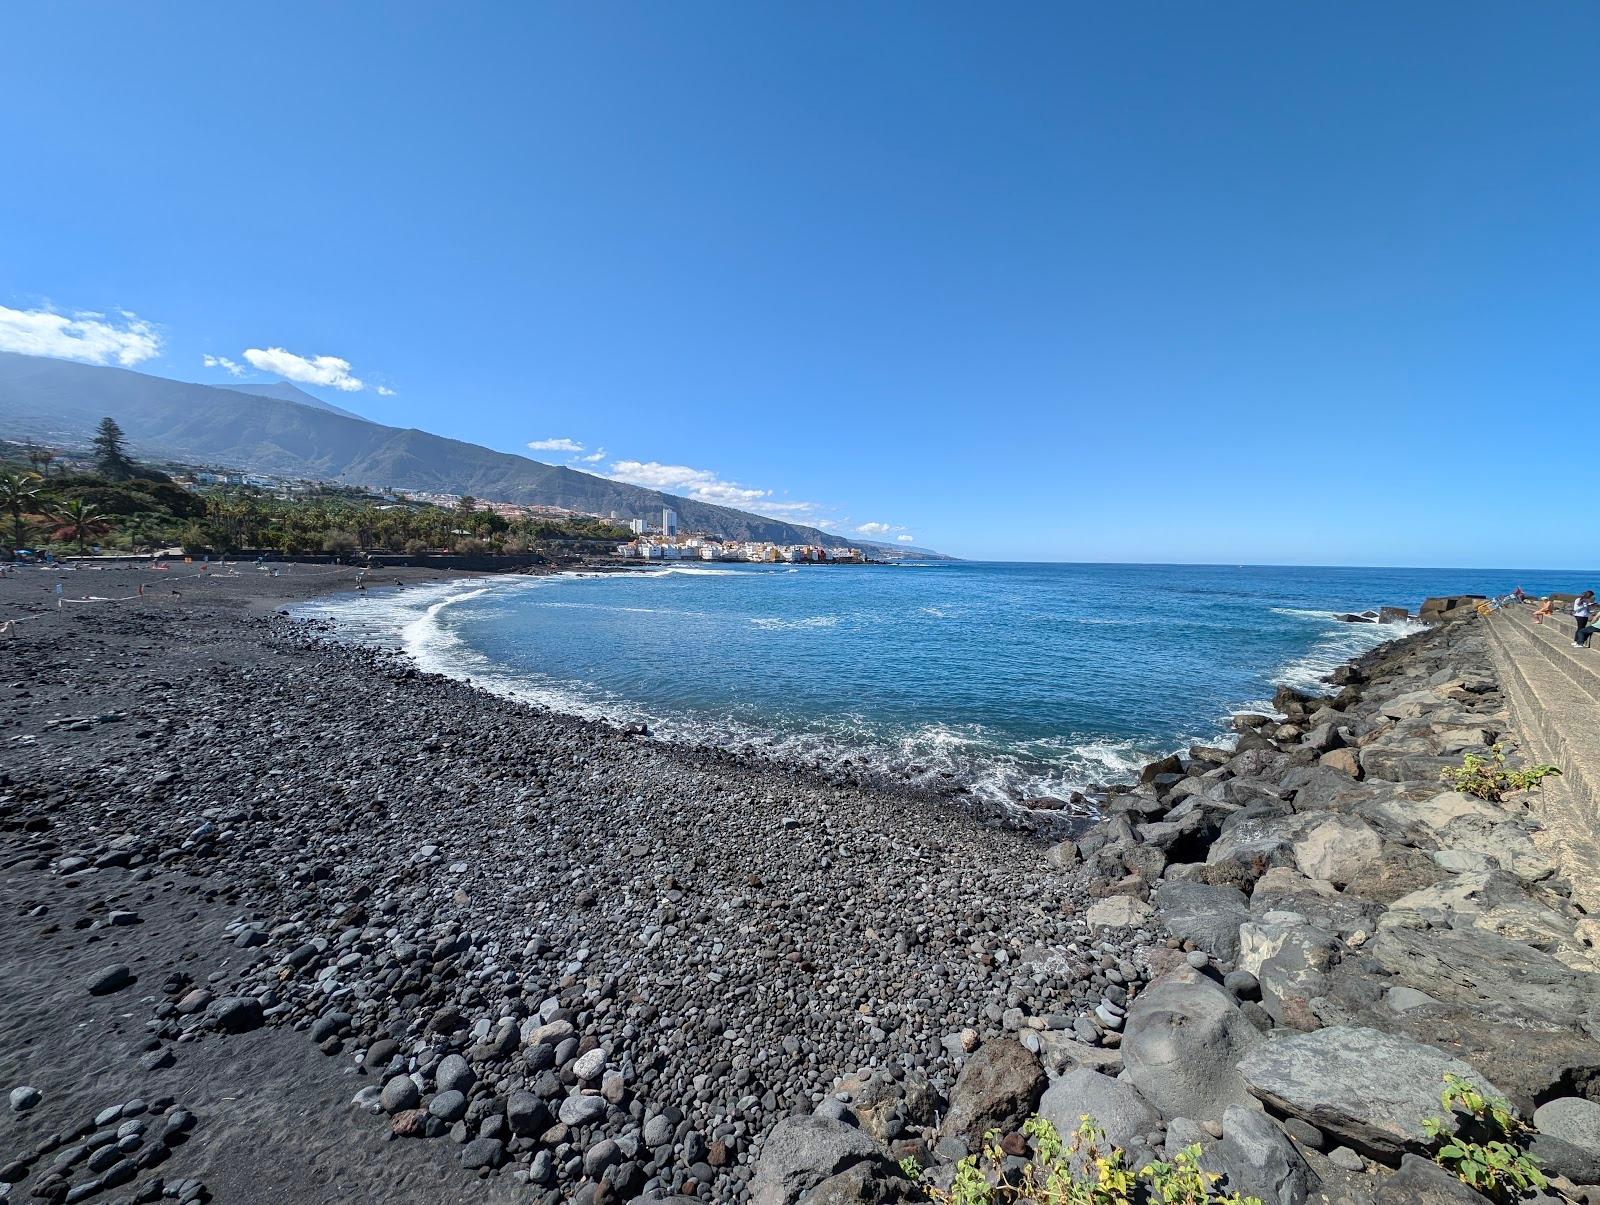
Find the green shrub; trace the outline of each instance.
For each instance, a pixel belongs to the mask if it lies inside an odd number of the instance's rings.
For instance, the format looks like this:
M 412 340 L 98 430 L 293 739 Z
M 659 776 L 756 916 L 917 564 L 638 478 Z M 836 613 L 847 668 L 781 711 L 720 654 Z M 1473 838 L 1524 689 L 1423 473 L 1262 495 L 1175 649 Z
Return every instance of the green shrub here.
M 1155 1205 L 1263 1205 L 1257 1198 L 1215 1191 L 1220 1176 L 1201 1169 L 1198 1143 L 1176 1153 L 1170 1162 L 1155 1162 L 1136 1172 L 1127 1167 L 1124 1151 L 1106 1142 L 1104 1133 L 1087 1115 L 1065 1142 L 1048 1120 L 1034 1115 L 1025 1122 L 1021 1131 L 1031 1142 L 1032 1156 L 1018 1174 L 1007 1169 L 997 1130 L 986 1133 L 982 1151 L 959 1161 L 948 1190 L 923 1181 L 921 1169 L 910 1159 L 900 1165 L 908 1177 L 918 1182 L 935 1205 L 1112 1205 L 1134 1205 L 1142 1182 L 1147 1200 Z
M 1498 744 L 1493 747 L 1489 759 L 1470 753 L 1463 754 L 1463 766 L 1446 768 L 1441 773 L 1442 780 L 1457 790 L 1491 802 L 1500 802 L 1506 793 L 1540 786 L 1544 778 L 1563 773 L 1554 765 L 1540 764 L 1520 770 L 1507 769 L 1505 757 Z
M 1435 1145 L 1434 1160 L 1469 1186 L 1497 1201 L 1510 1201 L 1547 1186 L 1537 1160 L 1524 1149 L 1533 1130 L 1515 1117 L 1507 1100 L 1486 1096 L 1462 1077 L 1447 1073 L 1440 1100 L 1445 1111 L 1456 1114 L 1456 1133 L 1448 1134 L 1444 1118 L 1427 1118 L 1422 1122 L 1426 1136 Z

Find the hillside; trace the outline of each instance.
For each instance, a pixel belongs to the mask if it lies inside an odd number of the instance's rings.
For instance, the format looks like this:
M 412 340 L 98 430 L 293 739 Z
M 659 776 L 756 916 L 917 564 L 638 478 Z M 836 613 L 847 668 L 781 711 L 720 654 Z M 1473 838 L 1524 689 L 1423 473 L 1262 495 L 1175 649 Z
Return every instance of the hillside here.
M 84 443 L 102 416 L 110 415 L 122 426 L 135 452 L 144 456 L 350 484 L 464 494 L 510 502 L 558 506 L 594 514 L 658 520 L 663 506 L 677 510 L 683 528 L 727 538 L 839 546 L 852 544 L 902 555 L 902 550 L 846 539 L 820 530 L 615 481 L 413 429 L 389 427 L 332 409 L 286 400 L 258 390 L 184 383 L 129 370 L 0 352 L 0 435 L 63 443 Z
M 294 402 L 350 418 L 361 419 L 361 415 L 328 402 L 309 393 L 286 381 L 266 383 L 241 383 L 216 386 L 240 393 Z

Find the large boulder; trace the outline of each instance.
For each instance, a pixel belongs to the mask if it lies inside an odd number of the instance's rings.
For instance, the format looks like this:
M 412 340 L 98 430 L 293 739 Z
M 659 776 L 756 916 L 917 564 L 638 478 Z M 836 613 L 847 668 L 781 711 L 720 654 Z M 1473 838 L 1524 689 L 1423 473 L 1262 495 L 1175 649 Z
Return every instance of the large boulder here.
M 944 1135 L 964 1139 L 972 1150 L 977 1149 L 985 1132 L 992 1128 L 1004 1132 L 1017 1129 L 1037 1108 L 1047 1083 L 1047 1076 L 1038 1057 L 1012 1038 L 988 1042 L 968 1059 L 951 1092 L 949 1106 L 941 1131 Z
M 881 1147 L 861 1130 L 834 1119 L 815 1115 L 784 1118 L 774 1127 L 763 1146 L 752 1187 L 751 1198 L 754 1205 L 795 1205 L 806 1193 L 832 1177 L 863 1164 L 875 1173 L 891 1174 L 892 1166 Z
M 1395 1159 L 1409 1146 L 1418 1146 L 1426 1140 L 1422 1120 L 1443 1115 L 1439 1097 L 1446 1073 L 1458 1075 L 1494 1096 L 1502 1094 L 1471 1067 L 1435 1048 L 1366 1027 L 1336 1026 L 1285 1037 L 1254 1046 L 1238 1066 L 1249 1091 L 1276 1111 L 1300 1118 L 1356 1149 L 1378 1158 Z
M 1600 1027 L 1600 979 L 1569 968 L 1550 954 L 1479 928 L 1433 928 L 1407 914 L 1385 914 L 1370 949 L 1379 964 L 1406 984 L 1443 1001 L 1480 1010 L 1484 1015 L 1509 1022 L 1533 1020 L 1595 1036 Z
M 1185 965 L 1155 981 L 1133 1001 L 1127 1012 L 1121 1049 L 1128 1081 L 1165 1116 L 1216 1117 L 1231 1104 L 1251 1103 L 1251 1095 L 1237 1069 L 1237 1062 L 1263 1038 L 1246 1018 L 1231 995 L 1215 981 Z
M 1091 931 L 1110 929 L 1138 928 L 1148 923 L 1153 914 L 1150 904 L 1126 895 L 1113 895 L 1097 901 L 1086 910 L 1085 919 Z
M 898 1137 L 907 1123 L 923 1126 L 932 1123 L 942 1103 L 925 1076 L 912 1071 L 899 1080 L 880 1069 L 844 1077 L 836 1089 L 836 1095 L 847 1098 L 850 1111 L 854 1114 L 860 1127 L 880 1142 L 887 1143 Z
M 1182 880 L 1164 880 L 1156 890 L 1155 903 L 1162 922 L 1174 937 L 1190 942 L 1217 960 L 1230 963 L 1237 960 L 1239 952 L 1239 926 L 1249 920 L 1249 903 L 1244 894 L 1236 888 Z
M 1382 854 L 1382 840 L 1374 829 L 1360 819 L 1330 813 L 1292 842 L 1296 865 L 1310 878 L 1329 881 L 1340 887 L 1349 882 Z
M 1313 1030 L 1322 1023 L 1312 1003 L 1329 992 L 1329 972 L 1337 961 L 1338 941 L 1330 932 L 1310 924 L 1303 915 L 1291 912 L 1269 911 L 1259 920 L 1240 927 L 1240 967 L 1256 976 L 1261 986 L 1263 1006 L 1277 1023 L 1299 1030 Z
M 1109 1141 L 1116 1145 L 1126 1147 L 1159 1128 L 1161 1123 L 1157 1112 L 1130 1083 L 1107 1077 L 1087 1068 L 1080 1067 L 1067 1072 L 1050 1085 L 1040 1102 L 1038 1113 L 1064 1135 L 1072 1133 L 1087 1116 L 1103 1129 Z
M 1222 1118 L 1223 1138 L 1216 1141 L 1198 1124 L 1181 1117 L 1170 1125 L 1166 1139 L 1169 1160 L 1178 1149 L 1198 1143 L 1202 1149 L 1200 1164 L 1204 1170 L 1222 1176 L 1221 1189 L 1279 1205 L 1303 1205 L 1313 1178 L 1306 1162 L 1279 1126 L 1258 1108 L 1235 1106 L 1227 1108 Z

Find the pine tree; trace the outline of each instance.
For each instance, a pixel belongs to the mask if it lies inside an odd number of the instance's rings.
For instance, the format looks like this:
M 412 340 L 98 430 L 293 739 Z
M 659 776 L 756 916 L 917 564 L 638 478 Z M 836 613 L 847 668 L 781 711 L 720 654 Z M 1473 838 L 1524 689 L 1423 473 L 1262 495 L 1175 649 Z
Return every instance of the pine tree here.
M 107 416 L 102 419 L 92 442 L 96 467 L 100 475 L 112 480 L 124 480 L 136 475 L 136 466 L 126 452 L 124 434 L 113 418 Z

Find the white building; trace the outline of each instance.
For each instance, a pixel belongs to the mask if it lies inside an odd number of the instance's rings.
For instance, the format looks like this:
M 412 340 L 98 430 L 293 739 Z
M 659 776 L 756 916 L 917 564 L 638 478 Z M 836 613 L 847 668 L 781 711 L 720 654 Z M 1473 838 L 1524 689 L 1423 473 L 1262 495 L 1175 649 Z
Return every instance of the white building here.
M 643 535 L 645 530 L 645 521 L 642 519 L 631 519 L 629 526 L 633 535 L 638 536 Z
M 668 539 L 676 539 L 678 532 L 678 516 L 673 508 L 663 508 L 662 517 L 662 535 Z

